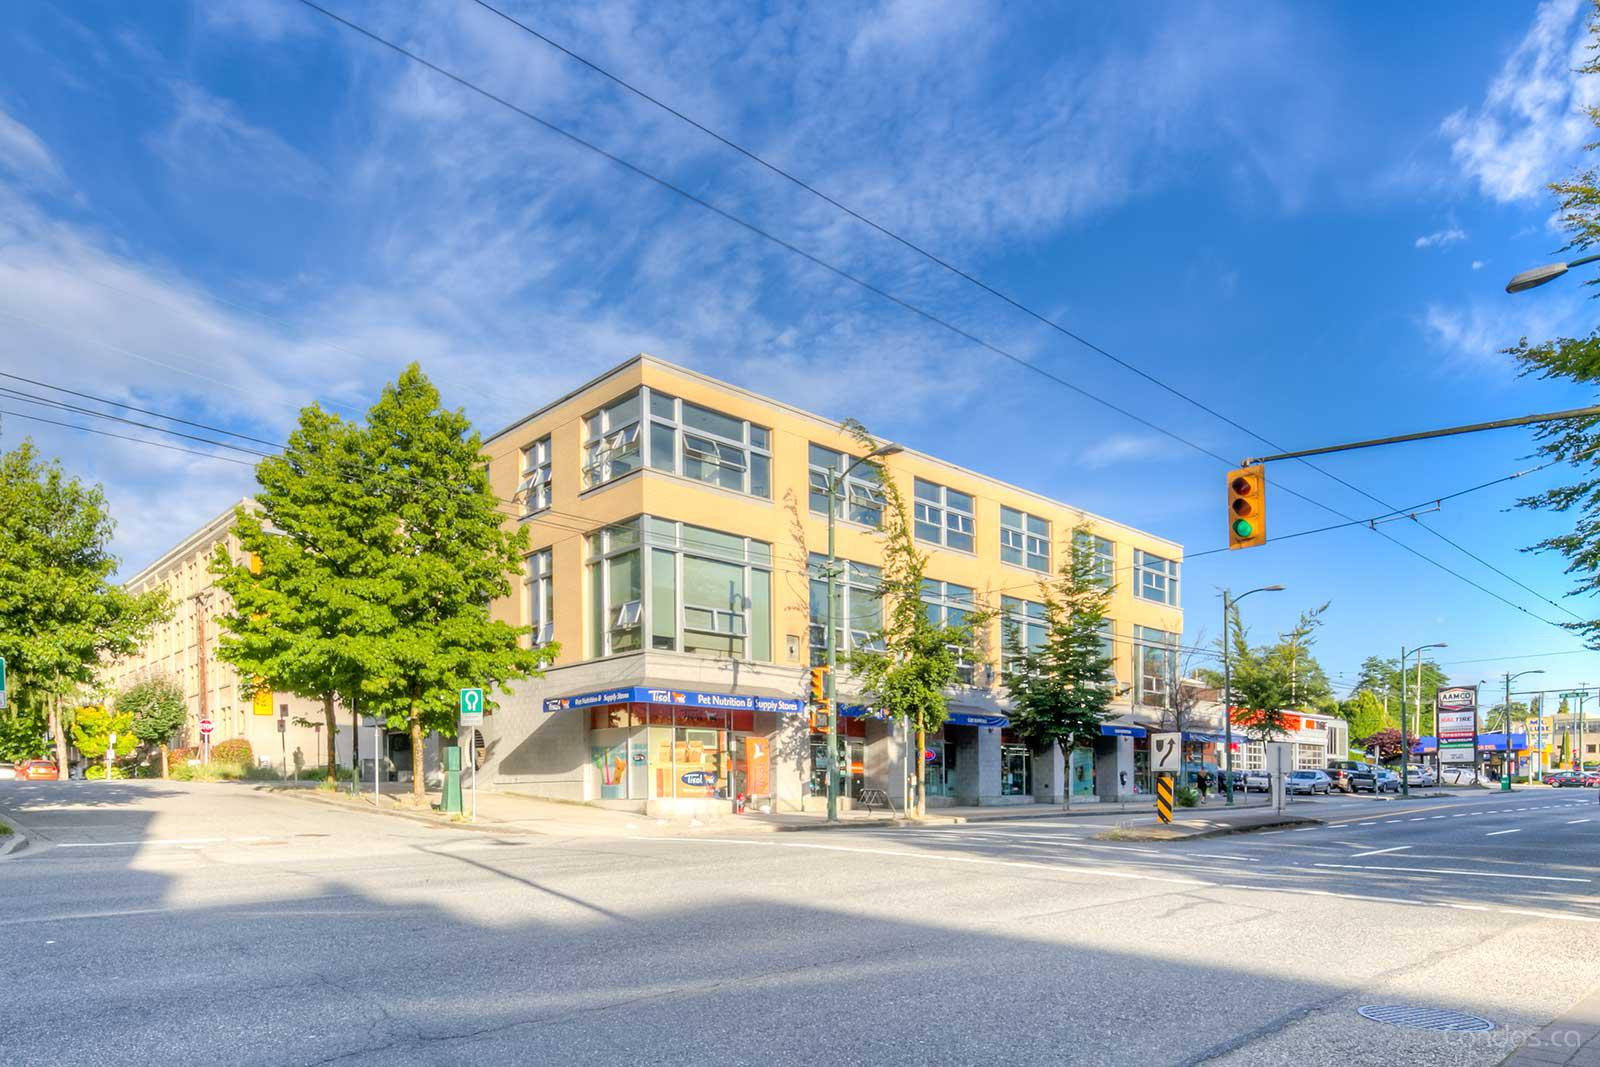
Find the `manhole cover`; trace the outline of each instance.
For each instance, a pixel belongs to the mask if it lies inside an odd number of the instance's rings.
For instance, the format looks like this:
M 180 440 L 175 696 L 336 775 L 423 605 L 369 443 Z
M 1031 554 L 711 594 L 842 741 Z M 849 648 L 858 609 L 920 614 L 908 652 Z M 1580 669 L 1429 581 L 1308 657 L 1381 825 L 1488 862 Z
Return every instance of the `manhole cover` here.
M 1481 1017 L 1457 1011 L 1401 1005 L 1369 1005 L 1358 1008 L 1359 1014 L 1373 1021 L 1404 1027 L 1444 1032 L 1481 1032 L 1494 1029 L 1495 1023 Z

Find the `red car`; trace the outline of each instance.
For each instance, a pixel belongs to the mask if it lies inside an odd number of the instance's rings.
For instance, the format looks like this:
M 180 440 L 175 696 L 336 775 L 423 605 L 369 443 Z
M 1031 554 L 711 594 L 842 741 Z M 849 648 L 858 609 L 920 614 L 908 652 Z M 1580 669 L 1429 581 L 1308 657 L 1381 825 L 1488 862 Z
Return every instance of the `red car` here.
M 58 780 L 59 774 L 57 766 L 53 761 L 45 760 L 32 760 L 17 764 L 15 775 L 17 780 L 24 781 L 37 781 Z

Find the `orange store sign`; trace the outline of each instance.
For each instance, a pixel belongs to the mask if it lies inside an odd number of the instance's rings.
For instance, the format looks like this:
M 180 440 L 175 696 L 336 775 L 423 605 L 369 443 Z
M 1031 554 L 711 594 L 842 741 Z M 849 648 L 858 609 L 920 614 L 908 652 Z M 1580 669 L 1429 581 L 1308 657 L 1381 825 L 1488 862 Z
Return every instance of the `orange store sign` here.
M 746 767 L 746 791 L 748 795 L 759 796 L 770 793 L 770 745 L 765 737 L 748 736 L 744 738 Z

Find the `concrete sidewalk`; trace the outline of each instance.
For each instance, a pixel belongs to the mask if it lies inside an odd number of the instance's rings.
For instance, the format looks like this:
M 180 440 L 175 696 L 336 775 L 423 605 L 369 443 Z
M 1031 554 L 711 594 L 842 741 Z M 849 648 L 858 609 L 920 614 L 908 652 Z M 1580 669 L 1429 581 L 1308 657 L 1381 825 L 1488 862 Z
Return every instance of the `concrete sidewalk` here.
M 1500 1063 L 1503 1067 L 1600 1067 L 1600 990 L 1596 990 L 1540 1030 L 1527 1036 L 1515 1051 Z
M 908 818 L 898 811 L 840 811 L 838 823 L 827 822 L 820 798 L 813 812 L 753 813 L 666 819 L 578 803 L 563 802 L 500 790 L 478 792 L 476 821 L 439 811 L 440 794 L 427 793 L 428 808 L 412 807 L 408 792 L 384 793 L 376 803 L 371 792 L 333 791 L 285 783 L 251 786 L 258 790 L 321 804 L 383 814 L 452 828 L 501 833 L 522 833 L 567 836 L 656 835 L 673 836 L 698 833 L 761 833 L 861 829 L 1125 815 L 1154 816 L 1154 798 L 1127 803 L 1101 803 L 1066 805 L 968 806 L 931 809 L 923 820 Z M 1230 812 L 1218 798 L 1190 812 L 1221 816 L 1267 808 L 1268 799 L 1239 797 Z

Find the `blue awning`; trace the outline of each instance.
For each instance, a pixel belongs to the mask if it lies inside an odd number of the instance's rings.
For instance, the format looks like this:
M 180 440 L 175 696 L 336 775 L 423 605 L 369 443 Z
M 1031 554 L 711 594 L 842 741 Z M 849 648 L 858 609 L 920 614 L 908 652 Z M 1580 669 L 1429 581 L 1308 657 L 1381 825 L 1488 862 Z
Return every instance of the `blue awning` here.
M 1137 738 L 1146 736 L 1145 728 L 1133 725 L 1113 724 L 1102 723 L 1100 727 L 1100 733 L 1104 736 L 1132 737 Z
M 621 703 L 662 704 L 709 710 L 762 711 L 797 714 L 805 712 L 805 702 L 800 699 L 741 694 L 716 693 L 653 688 L 633 686 L 617 688 L 563 697 L 549 698 L 543 701 L 543 711 L 549 713 Z
M 958 712 L 951 712 L 947 715 L 946 722 L 951 724 L 997 728 L 1008 726 L 1010 721 L 1006 716 L 997 714 L 982 714 Z
M 1477 746 L 1480 751 L 1505 751 L 1506 745 L 1504 731 L 1479 733 Z M 1511 736 L 1513 750 L 1520 750 L 1529 748 L 1526 734 L 1513 732 Z
M 1414 739 L 1411 750 L 1413 754 L 1427 754 L 1437 752 L 1437 741 L 1435 737 L 1431 736 L 1424 736 Z
M 1183 731 L 1183 737 L 1184 741 L 1222 744 L 1226 742 L 1225 735 L 1198 731 Z

